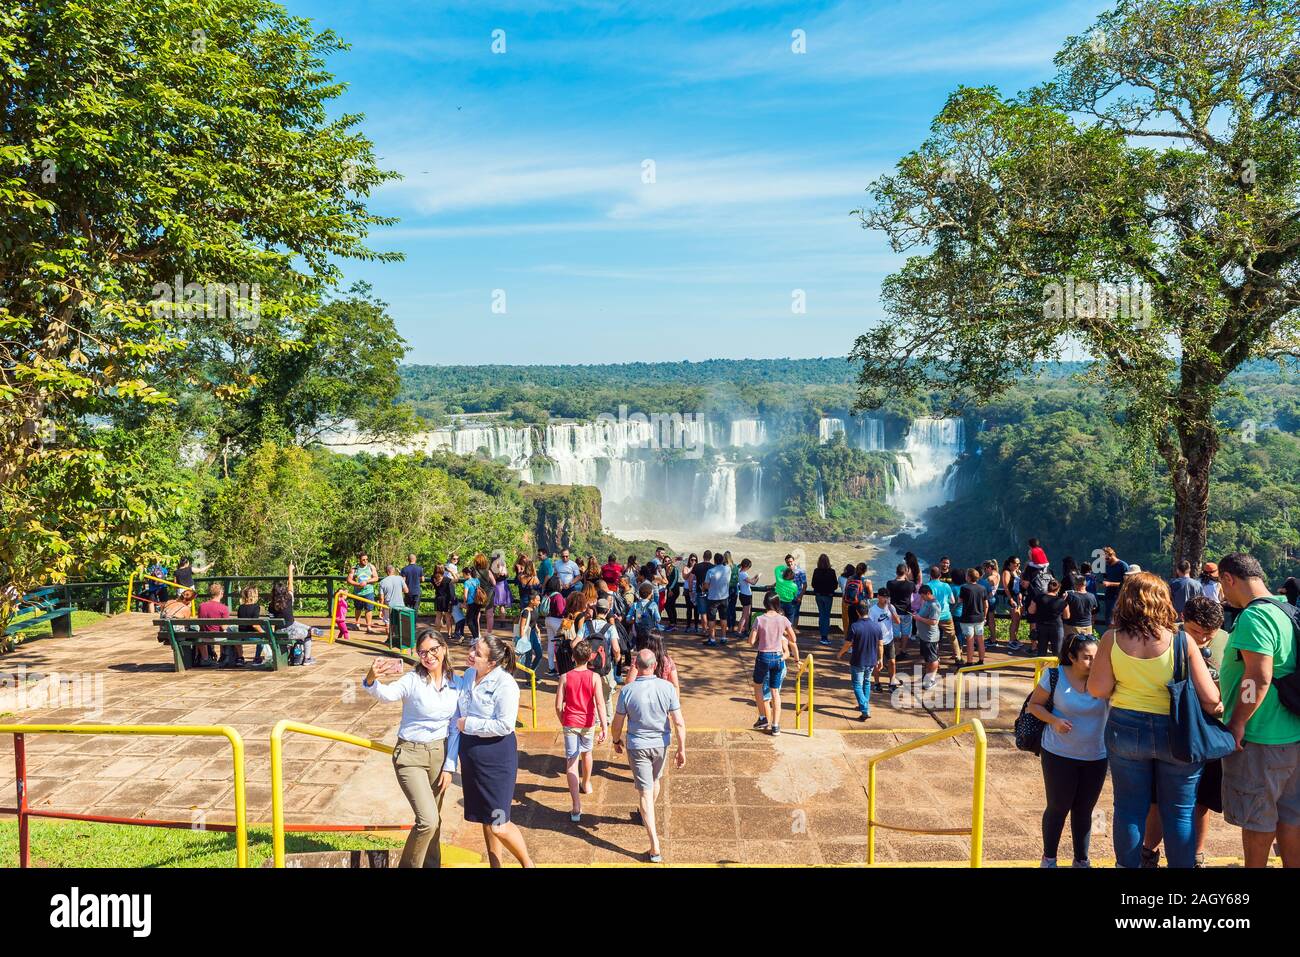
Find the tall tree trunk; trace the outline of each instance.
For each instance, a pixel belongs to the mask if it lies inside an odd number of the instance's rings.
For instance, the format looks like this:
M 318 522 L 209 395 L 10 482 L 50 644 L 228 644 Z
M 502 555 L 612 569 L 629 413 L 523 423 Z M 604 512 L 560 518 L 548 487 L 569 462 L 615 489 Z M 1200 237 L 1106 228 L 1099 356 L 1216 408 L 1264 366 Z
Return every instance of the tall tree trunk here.
M 1210 479 L 1210 470 L 1219 445 L 1219 438 L 1213 418 L 1192 423 L 1185 420 L 1179 423 L 1179 437 L 1180 455 L 1171 469 L 1175 506 L 1172 558 L 1175 570 L 1181 561 L 1186 560 L 1196 569 L 1200 567 L 1206 549 Z

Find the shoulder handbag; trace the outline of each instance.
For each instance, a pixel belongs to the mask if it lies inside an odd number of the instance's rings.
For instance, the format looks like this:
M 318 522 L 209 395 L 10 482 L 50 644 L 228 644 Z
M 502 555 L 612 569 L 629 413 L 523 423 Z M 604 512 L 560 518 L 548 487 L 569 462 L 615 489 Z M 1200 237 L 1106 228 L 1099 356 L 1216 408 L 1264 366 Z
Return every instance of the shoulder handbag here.
M 1237 750 L 1234 737 L 1218 718 L 1206 715 L 1202 708 L 1187 666 L 1187 643 L 1185 634 L 1180 628 L 1174 639 L 1174 675 L 1168 686 L 1170 697 L 1170 751 L 1176 759 L 1187 762 L 1198 763 L 1224 757 Z
M 1033 690 L 1026 699 L 1014 724 L 1015 745 L 1019 750 L 1037 754 L 1041 754 L 1041 742 L 1046 723 L 1028 711 L 1028 707 Z M 1052 712 L 1054 707 L 1054 694 L 1058 683 L 1060 668 L 1054 667 L 1049 670 L 1049 695 L 1045 705 L 1047 711 Z

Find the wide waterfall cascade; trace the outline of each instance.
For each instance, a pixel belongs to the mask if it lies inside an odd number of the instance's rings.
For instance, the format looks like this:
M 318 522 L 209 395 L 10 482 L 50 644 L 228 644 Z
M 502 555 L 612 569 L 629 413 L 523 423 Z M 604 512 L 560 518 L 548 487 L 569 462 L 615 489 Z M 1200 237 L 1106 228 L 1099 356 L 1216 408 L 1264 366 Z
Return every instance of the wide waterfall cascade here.
M 534 430 L 529 427 L 471 427 L 459 429 L 441 429 L 425 434 L 424 448 L 429 451 L 443 449 L 462 455 L 472 455 L 482 448 L 490 459 L 508 459 L 512 469 L 521 470 L 527 467 L 534 451 Z
M 657 422 L 634 416 L 582 422 L 554 421 L 545 426 L 494 425 L 484 418 L 419 434 L 399 445 L 360 443 L 351 425 L 336 430 L 326 441 L 345 455 L 363 452 L 390 454 L 444 450 L 463 455 L 480 454 L 507 465 L 527 482 L 592 485 L 601 490 L 606 522 L 628 529 L 668 512 L 710 530 L 735 531 L 741 524 L 764 517 L 764 475 L 760 459 L 765 445 L 782 437 L 782 430 L 755 416 L 709 422 L 702 416 L 685 416 Z M 956 461 L 965 448 L 964 422 L 960 419 L 918 418 L 912 422 L 901 447 L 887 444 L 884 419 L 846 414 L 819 419 L 818 439 L 825 443 L 840 435 L 857 449 L 895 453 L 893 484 L 888 500 L 903 514 L 907 526 L 916 526 L 928 508 L 953 499 Z M 817 490 L 818 514 L 826 515 L 826 491 L 819 478 Z

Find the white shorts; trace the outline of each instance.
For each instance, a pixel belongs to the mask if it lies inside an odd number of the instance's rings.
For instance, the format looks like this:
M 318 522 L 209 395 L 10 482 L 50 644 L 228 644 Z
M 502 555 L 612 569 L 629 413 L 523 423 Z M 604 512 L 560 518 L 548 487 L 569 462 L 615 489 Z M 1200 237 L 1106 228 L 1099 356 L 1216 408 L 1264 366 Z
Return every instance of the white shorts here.
M 966 623 L 959 622 L 958 627 L 963 638 L 984 637 L 984 622 Z

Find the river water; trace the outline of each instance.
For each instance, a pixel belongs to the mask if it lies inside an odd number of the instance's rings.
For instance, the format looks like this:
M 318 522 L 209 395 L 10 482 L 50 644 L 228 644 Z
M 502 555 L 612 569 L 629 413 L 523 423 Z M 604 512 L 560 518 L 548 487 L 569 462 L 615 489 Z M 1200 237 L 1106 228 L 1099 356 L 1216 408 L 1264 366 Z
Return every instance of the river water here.
M 610 533 L 624 539 L 651 539 L 666 542 L 675 554 L 703 553 L 704 549 L 731 551 L 735 562 L 747 557 L 751 559 L 763 585 L 772 585 L 773 568 L 784 563 L 785 554 L 803 552 L 801 564 L 810 576 L 820 554 L 827 553 L 837 574 L 849 563 L 867 562 L 870 567 L 879 550 L 871 545 L 854 543 L 794 542 L 781 541 L 773 542 L 744 538 L 722 533 L 702 532 L 698 529 L 625 529 L 611 528 Z M 871 576 L 875 582 L 883 582 L 879 569 L 872 569 Z

